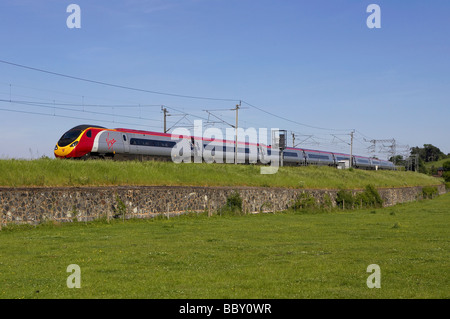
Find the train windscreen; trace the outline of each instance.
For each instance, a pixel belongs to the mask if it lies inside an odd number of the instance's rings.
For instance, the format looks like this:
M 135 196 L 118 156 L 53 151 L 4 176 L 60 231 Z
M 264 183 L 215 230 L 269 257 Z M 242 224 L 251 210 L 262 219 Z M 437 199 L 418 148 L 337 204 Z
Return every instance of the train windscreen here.
M 78 137 L 82 132 L 82 130 L 70 130 L 63 135 L 58 142 L 58 144 L 60 147 L 64 147 L 70 144 L 78 138 Z

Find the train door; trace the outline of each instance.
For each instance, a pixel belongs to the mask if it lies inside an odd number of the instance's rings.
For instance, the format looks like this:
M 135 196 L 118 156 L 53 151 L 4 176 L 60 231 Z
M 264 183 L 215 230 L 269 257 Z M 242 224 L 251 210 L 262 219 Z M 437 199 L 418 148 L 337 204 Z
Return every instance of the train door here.
M 128 138 L 126 134 L 122 134 L 124 149 L 124 153 L 128 154 L 129 152 L 129 143 Z

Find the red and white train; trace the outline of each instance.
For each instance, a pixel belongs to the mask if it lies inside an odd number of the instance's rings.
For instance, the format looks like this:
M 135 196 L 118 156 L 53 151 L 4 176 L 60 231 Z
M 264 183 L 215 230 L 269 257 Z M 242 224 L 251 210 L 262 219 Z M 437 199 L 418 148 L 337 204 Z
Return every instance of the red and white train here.
M 130 159 L 146 160 L 151 159 L 172 160 L 172 150 L 180 139 L 184 139 L 191 144 L 191 149 L 199 146 L 209 151 L 201 153 L 212 158 L 202 158 L 207 162 L 226 162 L 226 158 L 234 158 L 235 141 L 216 140 L 198 137 L 176 135 L 172 134 L 120 128 L 110 129 L 93 125 L 79 125 L 64 133 L 55 146 L 54 153 L 57 158 L 74 158 L 78 159 L 97 158 Z M 337 166 L 341 161 L 350 161 L 350 155 L 346 154 L 308 149 L 287 147 L 283 152 L 283 165 L 320 165 Z M 352 167 L 364 169 L 395 169 L 394 164 L 390 161 L 354 155 L 352 155 Z M 257 144 L 238 142 L 238 155 L 243 156 L 248 163 L 252 147 L 256 146 L 257 152 L 257 161 L 263 162 L 261 157 L 264 153 L 270 155 L 271 147 Z M 218 161 L 218 156 L 222 156 L 223 161 Z

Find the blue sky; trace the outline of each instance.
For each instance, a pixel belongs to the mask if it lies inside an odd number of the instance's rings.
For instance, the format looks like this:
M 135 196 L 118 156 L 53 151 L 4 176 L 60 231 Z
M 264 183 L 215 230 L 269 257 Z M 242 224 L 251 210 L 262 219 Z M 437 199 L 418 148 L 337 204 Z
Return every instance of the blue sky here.
M 145 90 L 146 92 L 107 86 L 31 70 L 5 63 L 0 64 L 0 158 L 34 158 L 44 155 L 53 157 L 53 147 L 61 135 L 73 126 L 86 123 L 112 127 L 123 127 L 163 131 L 161 105 L 166 105 L 173 116 L 168 119 L 170 126 L 181 119 L 178 125 L 190 125 L 194 119 L 208 120 L 207 109 L 228 123 L 234 123 L 234 113 L 230 111 L 213 111 L 233 108 L 239 100 L 245 101 L 239 114 L 239 125 L 245 127 L 287 129 L 290 138 L 293 131 L 301 147 L 334 151 L 349 152 L 350 132 L 355 129 L 354 153 L 387 158 L 386 148 L 378 148 L 371 154 L 369 140 L 396 139 L 399 154 L 408 145 L 412 147 L 430 143 L 450 154 L 449 102 L 450 98 L 450 42 L 449 1 L 311 0 L 306 1 L 244 0 L 193 0 L 67 1 L 3 0 L 0 4 L 0 60 L 39 69 L 91 80 Z M 81 7 L 81 29 L 68 29 L 66 7 L 73 2 Z M 368 29 L 366 7 L 373 2 L 381 7 L 381 29 Z M 173 95 L 215 98 L 211 99 L 187 98 Z M 187 114 L 184 119 L 176 114 Z

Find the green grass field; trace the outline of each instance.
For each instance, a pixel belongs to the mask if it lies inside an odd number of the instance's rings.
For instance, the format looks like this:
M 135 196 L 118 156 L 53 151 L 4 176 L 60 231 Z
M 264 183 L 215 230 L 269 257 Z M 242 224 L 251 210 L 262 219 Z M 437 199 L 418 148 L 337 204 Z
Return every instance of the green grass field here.
M 7 226 L 0 233 L 0 298 L 148 298 L 152 299 L 175 298 L 288 298 L 450 298 L 449 214 L 450 193 L 436 198 L 387 208 L 323 213 L 290 212 L 239 216 L 182 216 L 170 219 L 136 220 L 105 222 L 49 224 L 34 226 Z M 67 288 L 66 281 L 69 274 L 66 270 L 69 264 L 78 264 L 81 270 L 81 288 Z M 381 288 L 367 288 L 366 281 L 369 275 L 366 268 L 371 264 L 379 264 L 381 272 Z
M 281 167 L 276 174 L 264 175 L 260 174 L 261 166 L 251 165 L 175 163 L 171 162 L 150 162 L 83 161 L 49 159 L 29 160 L 0 160 L 0 186 L 12 187 L 29 186 L 93 186 L 116 185 L 179 185 L 202 186 L 250 186 L 273 187 L 306 188 L 325 188 L 329 189 L 344 188 L 363 188 L 369 184 L 378 187 L 423 186 L 441 184 L 443 180 L 422 174 L 411 172 L 390 171 L 340 170 L 330 167 Z

